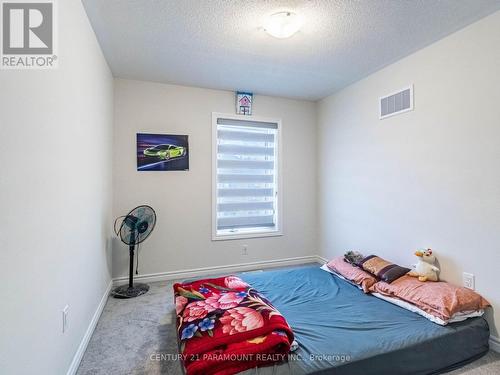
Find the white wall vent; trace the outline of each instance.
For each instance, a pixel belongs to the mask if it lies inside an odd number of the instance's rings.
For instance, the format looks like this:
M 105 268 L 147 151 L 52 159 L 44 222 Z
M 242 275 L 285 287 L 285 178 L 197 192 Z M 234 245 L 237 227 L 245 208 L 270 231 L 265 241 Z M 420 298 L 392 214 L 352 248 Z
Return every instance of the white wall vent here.
M 380 98 L 379 102 L 380 114 L 380 119 L 382 119 L 398 114 L 413 110 L 413 85 L 409 86 L 399 91 Z

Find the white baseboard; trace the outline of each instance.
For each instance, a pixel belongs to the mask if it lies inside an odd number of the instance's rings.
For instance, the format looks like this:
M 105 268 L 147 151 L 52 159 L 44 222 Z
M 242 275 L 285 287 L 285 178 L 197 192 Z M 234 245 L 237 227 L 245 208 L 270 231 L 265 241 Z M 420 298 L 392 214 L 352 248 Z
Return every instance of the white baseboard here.
M 67 372 L 67 375 L 75 375 L 85 352 L 91 337 L 95 329 L 104 308 L 113 285 L 113 281 L 110 281 L 93 316 L 87 329 L 74 356 L 71 364 Z
M 328 259 L 325 258 L 321 256 L 317 255 L 316 254 L 317 262 L 322 264 L 328 262 Z
M 237 264 L 191 269 L 180 270 L 134 276 L 134 280 L 139 282 L 152 282 L 179 279 L 184 279 L 202 276 L 226 273 L 224 272 L 230 273 L 267 268 L 287 266 L 297 265 L 307 263 L 324 263 L 321 257 L 315 255 L 307 256 L 280 259 L 265 261 L 261 261 Z M 115 285 L 128 281 L 128 276 L 114 278 L 113 281 L 114 285 Z
M 498 353 L 500 353 L 500 338 L 498 338 L 494 336 L 491 335 L 489 341 L 489 343 L 490 349 Z

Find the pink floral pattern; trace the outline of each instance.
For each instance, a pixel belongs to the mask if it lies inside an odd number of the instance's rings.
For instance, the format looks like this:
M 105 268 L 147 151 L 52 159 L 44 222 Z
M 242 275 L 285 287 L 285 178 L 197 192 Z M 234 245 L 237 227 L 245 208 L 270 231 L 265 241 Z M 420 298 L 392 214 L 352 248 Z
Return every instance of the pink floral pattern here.
M 250 286 L 249 285 L 239 278 L 235 276 L 229 276 L 224 279 L 224 282 L 227 288 L 234 289 L 246 288 Z
M 225 310 L 238 306 L 240 303 L 244 298 L 243 296 L 239 296 L 237 293 L 233 292 L 229 292 L 227 293 L 222 295 L 218 300 L 219 308 Z
M 220 322 L 223 324 L 222 329 L 224 334 L 228 333 L 231 335 L 239 332 L 243 332 L 253 330 L 262 327 L 264 324 L 264 320 L 261 314 L 257 311 L 253 309 L 246 307 L 236 307 L 236 308 L 227 310 L 224 314 L 220 319 Z
M 231 292 L 220 295 L 215 293 L 211 296 L 204 300 L 197 301 L 189 303 L 183 313 L 183 317 L 186 322 L 190 322 L 199 319 L 205 318 L 207 314 L 214 311 L 218 309 L 226 310 L 238 306 L 244 297 L 239 295 L 234 292 Z
M 189 304 L 187 306 L 183 313 L 183 317 L 184 321 L 189 322 L 199 319 L 201 319 L 205 318 L 208 313 L 214 310 L 208 310 L 209 307 L 204 304 L 204 301 L 197 301 Z
M 176 314 L 179 315 L 182 310 L 186 304 L 187 304 L 188 300 L 186 297 L 182 296 L 177 296 L 175 300 L 176 308 Z
M 200 356 L 204 353 L 213 352 L 219 355 L 226 353 L 263 353 L 274 352 L 286 355 L 293 340 L 293 334 L 285 320 L 273 306 L 257 291 L 236 276 L 226 276 L 218 278 L 198 280 L 188 283 L 174 284 L 175 300 L 177 315 L 177 334 L 180 341 L 179 349 L 185 359 L 183 361 L 187 374 L 199 374 L 212 373 L 218 368 L 219 364 L 224 364 L 224 371 L 228 373 L 238 373 L 244 370 L 249 366 L 254 367 L 255 363 L 249 362 L 247 366 L 245 361 L 234 361 L 229 368 L 223 363 L 227 360 L 192 360 L 193 356 Z M 283 331 L 284 335 L 279 337 L 279 331 Z M 265 362 L 274 363 L 274 359 Z

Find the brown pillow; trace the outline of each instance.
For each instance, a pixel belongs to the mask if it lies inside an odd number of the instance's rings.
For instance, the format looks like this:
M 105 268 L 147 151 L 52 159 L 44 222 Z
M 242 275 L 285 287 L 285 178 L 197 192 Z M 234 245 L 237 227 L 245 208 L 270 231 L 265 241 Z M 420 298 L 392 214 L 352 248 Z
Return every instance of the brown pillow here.
M 421 282 L 416 278 L 408 276 L 403 276 L 390 284 L 382 281 L 376 283 L 370 289 L 371 292 L 377 292 L 383 295 L 394 297 L 412 304 L 429 313 L 445 321 L 449 320 L 455 313 L 477 311 L 485 308 L 491 305 L 482 296 L 471 290 L 463 287 L 459 287 L 443 281 L 437 282 Z
M 360 286 L 365 293 L 368 293 L 371 286 L 377 282 L 377 279 L 368 273 L 357 267 L 352 265 L 345 261 L 343 257 L 338 257 L 331 260 L 326 264 L 329 269 L 355 284 Z
M 366 257 L 356 264 L 364 270 L 372 274 L 378 278 L 388 283 L 390 283 L 404 275 L 410 271 L 410 269 L 394 264 L 374 255 L 371 255 Z

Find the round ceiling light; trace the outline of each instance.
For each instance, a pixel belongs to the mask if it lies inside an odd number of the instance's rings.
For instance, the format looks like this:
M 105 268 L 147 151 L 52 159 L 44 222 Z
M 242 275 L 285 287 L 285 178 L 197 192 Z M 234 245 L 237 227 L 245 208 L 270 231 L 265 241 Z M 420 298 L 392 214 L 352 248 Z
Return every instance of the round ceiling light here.
M 265 31 L 274 37 L 282 39 L 290 37 L 298 31 L 302 25 L 302 19 L 295 13 L 286 11 L 276 13 L 269 16 L 264 26 Z

